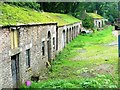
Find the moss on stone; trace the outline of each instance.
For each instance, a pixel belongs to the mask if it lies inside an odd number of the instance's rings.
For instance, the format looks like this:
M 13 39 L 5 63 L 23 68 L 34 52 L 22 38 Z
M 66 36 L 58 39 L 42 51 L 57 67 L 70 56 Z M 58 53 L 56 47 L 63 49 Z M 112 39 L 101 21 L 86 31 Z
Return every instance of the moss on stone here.
M 86 14 L 93 18 L 95 18 L 102 19 L 103 17 L 95 13 L 88 13 Z
M 59 27 L 60 26 L 61 26 L 74 23 L 77 22 L 81 21 L 80 20 L 70 15 L 66 14 L 53 13 L 45 12 L 40 12 L 30 9 L 23 8 L 21 7 L 17 7 L 15 6 L 2 3 L 0 6 L 0 8 L 2 12 L 0 16 L 1 22 L 0 20 L 0 25 L 4 25 L 2 26 L 9 25 L 15 25 L 19 23 L 20 24 L 36 23 L 42 23 L 53 22 L 57 22 Z

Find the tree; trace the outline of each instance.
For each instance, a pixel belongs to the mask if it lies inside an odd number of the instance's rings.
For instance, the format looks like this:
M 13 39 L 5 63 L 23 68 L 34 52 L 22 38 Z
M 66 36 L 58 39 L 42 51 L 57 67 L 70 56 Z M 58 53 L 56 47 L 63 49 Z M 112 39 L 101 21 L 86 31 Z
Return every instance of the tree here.
M 85 10 L 88 12 L 94 12 L 96 10 L 98 11 L 98 15 L 99 14 L 105 18 L 106 18 L 112 22 L 114 21 L 114 18 L 118 18 L 118 3 L 116 2 L 9 2 L 7 3 L 12 4 L 14 5 L 23 7 L 28 8 L 26 7 L 32 8 L 39 11 L 41 10 L 46 12 L 61 13 L 69 14 L 77 18 L 82 19 L 82 15 Z
M 92 18 L 91 18 L 88 16 L 87 15 L 85 19 L 83 19 L 82 25 L 83 23 L 83 27 L 85 27 L 89 29 L 89 28 L 93 29 L 94 25 L 95 24 L 91 21 L 93 21 Z

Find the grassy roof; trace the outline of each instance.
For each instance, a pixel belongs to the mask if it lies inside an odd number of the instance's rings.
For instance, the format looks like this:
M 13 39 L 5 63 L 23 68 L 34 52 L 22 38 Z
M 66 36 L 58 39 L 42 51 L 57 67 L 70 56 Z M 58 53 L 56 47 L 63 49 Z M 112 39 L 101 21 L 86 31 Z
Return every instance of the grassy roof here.
M 2 14 L 0 16 L 1 22 L 0 20 L 0 25 L 16 25 L 18 23 L 26 24 L 31 23 L 44 23 L 53 22 L 57 22 L 59 27 L 60 26 L 61 26 L 74 23 L 77 22 L 81 21 L 80 20 L 70 15 L 66 14 L 53 13 L 43 12 L 38 12 L 34 10 L 30 9 L 28 9 L 20 7 L 13 6 L 13 5 L 11 6 L 7 4 L 2 4 L 1 6 L 0 4 L 0 8 L 2 12 Z
M 102 19 L 103 17 L 95 13 L 88 13 L 86 14 L 93 18 L 95 18 Z

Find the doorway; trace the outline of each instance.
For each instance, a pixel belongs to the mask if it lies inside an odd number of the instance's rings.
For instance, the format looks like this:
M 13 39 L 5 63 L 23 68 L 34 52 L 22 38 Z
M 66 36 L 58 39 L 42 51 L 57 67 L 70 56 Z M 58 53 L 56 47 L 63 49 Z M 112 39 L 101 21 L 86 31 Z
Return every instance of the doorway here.
M 13 88 L 18 88 L 20 85 L 20 78 L 19 65 L 19 54 L 16 55 L 12 56 L 11 57 L 11 62 L 12 76 L 13 84 Z
M 58 27 L 56 30 L 56 50 L 58 50 Z
M 62 48 L 66 47 L 65 46 L 65 30 L 63 30 L 62 37 Z
M 99 23 L 99 29 L 100 27 L 100 21 Z
M 69 30 L 69 41 L 71 41 L 71 27 Z
M 66 43 L 68 43 L 69 42 L 68 37 L 68 30 L 67 28 L 66 37 Z
M 48 60 L 51 64 L 51 35 L 49 30 L 48 34 L 47 47 L 48 51 L 47 49 L 48 53 Z

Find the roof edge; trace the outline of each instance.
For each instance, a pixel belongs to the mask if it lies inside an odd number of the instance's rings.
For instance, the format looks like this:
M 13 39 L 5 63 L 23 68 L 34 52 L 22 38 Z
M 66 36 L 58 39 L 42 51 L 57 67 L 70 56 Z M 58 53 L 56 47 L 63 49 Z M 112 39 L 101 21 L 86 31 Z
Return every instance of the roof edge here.
M 0 27 L 4 28 L 7 27 L 13 27 L 26 26 L 32 26 L 45 25 L 57 25 L 57 22 L 50 22 L 46 23 L 33 23 L 23 24 L 11 25 L 0 25 Z

